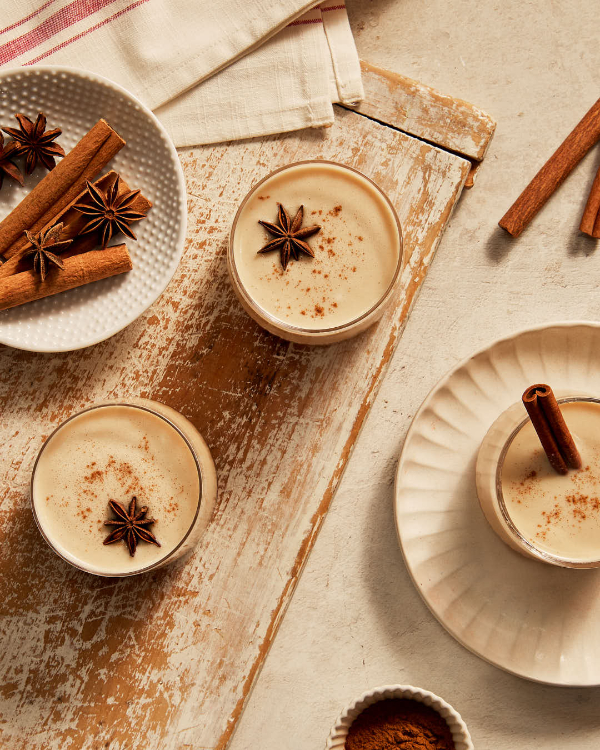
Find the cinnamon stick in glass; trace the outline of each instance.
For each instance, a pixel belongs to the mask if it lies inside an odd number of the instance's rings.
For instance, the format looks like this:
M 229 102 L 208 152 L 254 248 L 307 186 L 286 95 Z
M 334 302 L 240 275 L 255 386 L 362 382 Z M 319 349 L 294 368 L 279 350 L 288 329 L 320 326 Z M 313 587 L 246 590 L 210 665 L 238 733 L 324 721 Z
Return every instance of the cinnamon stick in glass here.
M 536 384 L 531 386 L 523 393 L 522 400 L 550 463 L 558 474 L 567 474 L 569 468 L 578 469 L 582 466 L 581 458 L 571 434 L 566 424 L 551 387 L 546 384 Z
M 596 223 L 599 223 L 599 230 L 600 228 L 600 167 L 599 167 L 592 186 L 583 214 L 580 225 L 580 231 L 594 237 L 599 237 L 595 232 Z
M 599 99 L 535 176 L 499 222 L 499 226 L 513 236 L 518 237 L 528 224 L 572 170 L 600 138 L 600 99 Z
M 15 274 L 0 281 L 0 310 L 4 310 L 106 278 L 129 271 L 133 268 L 129 253 L 125 243 L 102 250 L 93 250 L 64 259 L 64 269 L 53 267 L 48 270 L 46 278 L 42 283 L 40 276 L 32 270 L 25 271 Z
M 35 234 L 58 220 L 63 212 L 67 210 L 77 199 L 86 186 L 86 180 L 93 180 L 107 163 L 126 143 L 104 120 L 100 120 L 58 164 L 55 168 L 46 175 L 0 224 L 0 254 L 6 259 L 22 253 L 28 244 L 24 234 L 26 229 Z

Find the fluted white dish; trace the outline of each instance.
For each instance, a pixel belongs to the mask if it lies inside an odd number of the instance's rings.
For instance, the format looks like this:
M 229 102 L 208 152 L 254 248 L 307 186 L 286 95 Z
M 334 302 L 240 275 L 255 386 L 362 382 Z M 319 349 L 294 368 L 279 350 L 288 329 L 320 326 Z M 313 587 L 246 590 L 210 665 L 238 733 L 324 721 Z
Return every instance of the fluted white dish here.
M 520 398 L 528 384 L 547 381 L 554 389 L 600 394 L 600 324 L 589 322 L 562 322 L 527 330 L 498 341 L 458 365 L 433 388 L 419 409 L 408 432 L 397 470 L 395 490 L 396 525 L 404 558 L 415 585 L 436 618 L 460 643 L 487 661 L 518 676 L 545 683 L 569 686 L 600 686 L 600 643 L 597 636 L 600 619 L 600 570 L 578 570 L 559 568 L 528 559 L 511 549 L 498 538 L 481 512 L 475 488 L 475 461 L 482 438 L 497 417 Z
M 103 171 L 113 169 L 119 172 L 132 189 L 140 188 L 153 205 L 146 218 L 133 226 L 137 242 L 120 235 L 115 236 L 114 243 L 126 242 L 133 262 L 133 271 L 0 312 L 0 342 L 16 348 L 42 352 L 68 351 L 97 343 L 113 335 L 132 322 L 158 298 L 174 274 L 183 250 L 187 213 L 185 181 L 177 153 L 165 130 L 150 110 L 125 89 L 102 77 L 79 69 L 55 66 L 35 66 L 0 71 L 0 126 L 16 127 L 14 113 L 21 112 L 34 119 L 40 110 L 47 114 L 48 128 L 61 127 L 63 132 L 58 141 L 68 152 L 100 118 L 104 118 L 126 141 L 126 145 L 109 163 Z M 32 176 L 25 176 L 25 187 L 5 177 L 0 197 L 0 220 L 7 215 L 47 172 L 39 167 Z
M 475 750 L 467 727 L 459 713 L 451 706 L 438 696 L 431 692 L 423 689 L 407 685 L 389 685 L 376 688 L 366 692 L 344 709 L 334 724 L 326 743 L 326 750 L 344 750 L 347 736 L 352 723 L 365 708 L 381 700 L 393 698 L 400 698 L 411 699 L 424 704 L 436 710 L 446 721 L 451 731 L 456 750 Z

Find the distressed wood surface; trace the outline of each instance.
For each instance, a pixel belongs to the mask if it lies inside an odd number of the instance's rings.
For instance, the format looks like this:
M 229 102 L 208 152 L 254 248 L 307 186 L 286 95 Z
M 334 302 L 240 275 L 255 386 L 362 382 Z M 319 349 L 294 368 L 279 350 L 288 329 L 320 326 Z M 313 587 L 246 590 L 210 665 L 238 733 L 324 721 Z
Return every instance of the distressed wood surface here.
M 189 223 L 186 249 L 179 269 L 164 295 L 132 325 L 106 342 L 79 352 L 44 356 L 0 347 L 0 388 L 2 453 L 0 511 L 0 746 L 17 750 L 50 748 L 182 750 L 223 749 L 229 740 L 324 517 L 351 450 L 468 173 L 470 162 L 347 110 L 341 110 L 334 128 L 198 149 L 181 152 L 188 187 Z M 211 447 L 219 475 L 219 495 L 214 518 L 195 553 L 185 562 L 142 577 L 119 580 L 92 577 L 68 566 L 48 549 L 36 530 L 29 507 L 28 483 L 35 454 L 53 426 L 73 412 L 103 398 L 151 397 L 177 408 L 197 426 Z M 360 337 L 331 347 L 313 348 L 290 344 L 263 331 L 243 312 L 230 287 L 226 271 L 226 237 L 237 206 L 249 187 L 273 168 L 295 160 L 323 157 L 354 165 L 380 184 L 396 205 L 403 227 L 407 263 L 395 301 L 379 324 Z
M 406 133 L 428 141 L 466 157 L 475 162 L 482 161 L 495 131 L 496 123 L 490 116 L 470 103 L 444 94 L 419 82 L 391 71 L 381 69 L 365 61 L 360 61 L 366 98 L 357 108 L 361 113 L 391 125 Z

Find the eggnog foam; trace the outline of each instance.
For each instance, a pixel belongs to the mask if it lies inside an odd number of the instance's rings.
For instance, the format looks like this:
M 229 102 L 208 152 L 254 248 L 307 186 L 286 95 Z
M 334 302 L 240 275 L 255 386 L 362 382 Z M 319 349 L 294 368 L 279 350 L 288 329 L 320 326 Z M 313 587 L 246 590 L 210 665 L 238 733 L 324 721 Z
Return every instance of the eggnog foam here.
M 506 509 L 515 526 L 527 540 L 537 548 L 559 557 L 581 562 L 600 560 L 600 404 L 580 401 L 561 404 L 561 410 L 582 458 L 583 466 L 581 470 L 571 471 L 566 475 L 560 475 L 551 468 L 531 422 L 527 422 L 517 434 L 507 451 L 501 475 L 502 491 Z
M 336 165 L 316 162 L 294 166 L 274 175 L 257 188 L 241 210 L 234 233 L 233 252 L 236 267 L 243 286 L 257 305 L 280 321 L 306 329 L 332 328 L 349 323 L 369 311 L 384 295 L 393 280 L 400 254 L 400 238 L 395 216 L 386 199 L 370 182 L 356 172 Z M 284 273 L 281 265 L 279 250 L 259 255 L 257 251 L 273 238 L 259 223 L 259 219 L 277 224 L 278 203 L 282 204 L 293 219 L 300 205 L 304 206 L 304 226 L 319 225 L 322 231 L 306 239 L 315 253 L 314 259 L 303 254 L 296 262 L 292 257 Z
M 99 574 L 122 574 L 142 569 L 167 556 L 182 540 L 194 522 L 198 507 L 200 483 L 197 465 L 188 444 L 169 423 L 148 411 L 130 406 L 109 405 L 87 411 L 66 422 L 48 441 L 41 452 L 33 478 L 33 502 L 39 523 L 46 536 L 62 555 L 76 564 Z M 130 556 L 123 541 L 103 546 L 104 540 L 114 527 L 105 526 L 104 521 L 114 517 L 108 506 L 109 500 L 115 500 L 127 506 L 134 495 L 138 500 L 137 507 L 148 506 L 147 518 L 156 518 L 156 523 L 149 527 L 161 544 L 160 548 L 144 542 L 139 543 L 134 557 Z

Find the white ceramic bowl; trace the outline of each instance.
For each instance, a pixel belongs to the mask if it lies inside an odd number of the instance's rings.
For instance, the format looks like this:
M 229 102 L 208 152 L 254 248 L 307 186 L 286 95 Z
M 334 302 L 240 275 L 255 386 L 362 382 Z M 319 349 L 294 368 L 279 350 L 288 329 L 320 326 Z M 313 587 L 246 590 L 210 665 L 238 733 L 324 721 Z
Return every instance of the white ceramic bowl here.
M 90 72 L 73 67 L 37 66 L 2 70 L 0 74 L 0 126 L 15 125 L 14 112 L 22 112 L 34 118 L 39 111 L 46 113 L 49 128 L 63 127 L 59 142 L 68 152 L 100 118 L 105 118 L 126 141 L 126 145 L 106 166 L 102 173 L 113 169 L 120 173 L 132 189 L 140 188 L 153 205 L 146 219 L 134 226 L 138 241 L 126 241 L 134 266 L 132 271 L 0 312 L 0 343 L 21 349 L 42 352 L 63 352 L 90 346 L 110 337 L 138 318 L 161 294 L 175 273 L 183 251 L 187 213 L 185 180 L 177 153 L 167 133 L 154 114 L 129 92 L 109 80 Z M 44 170 L 36 169 L 22 187 L 13 180 L 5 180 L 0 197 L 0 219 L 4 218 L 23 198 L 44 175 Z M 125 241 L 121 235 L 114 242 Z
M 407 685 L 390 685 L 376 688 L 364 693 L 341 713 L 331 731 L 326 744 L 326 750 L 344 750 L 346 740 L 351 724 L 364 709 L 381 700 L 393 698 L 400 698 L 411 699 L 424 704 L 436 710 L 446 721 L 451 731 L 456 750 L 475 750 L 467 727 L 460 715 L 455 709 L 435 694 L 423 689 Z

